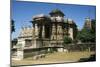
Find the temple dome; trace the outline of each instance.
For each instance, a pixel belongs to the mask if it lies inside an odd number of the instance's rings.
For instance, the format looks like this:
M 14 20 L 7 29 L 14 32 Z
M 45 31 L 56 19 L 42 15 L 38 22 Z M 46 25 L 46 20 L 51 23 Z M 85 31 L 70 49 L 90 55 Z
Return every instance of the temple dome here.
M 57 9 L 52 10 L 49 14 L 51 15 L 58 14 L 62 16 L 64 16 L 64 14 L 61 10 Z

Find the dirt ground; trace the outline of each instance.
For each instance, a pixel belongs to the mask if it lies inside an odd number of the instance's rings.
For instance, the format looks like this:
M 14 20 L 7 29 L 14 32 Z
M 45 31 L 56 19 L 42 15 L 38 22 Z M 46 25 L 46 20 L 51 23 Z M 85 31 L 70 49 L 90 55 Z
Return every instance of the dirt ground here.
M 70 53 L 62 52 L 54 52 L 56 53 L 45 54 L 47 55 L 43 58 L 37 59 L 38 60 L 33 60 L 32 57 L 29 57 L 22 60 L 15 60 L 17 61 L 13 60 L 12 60 L 11 64 L 12 62 L 12 66 L 21 65 L 27 65 L 38 64 L 42 64 L 55 63 L 62 63 L 66 62 L 67 63 L 72 62 L 76 62 L 81 58 L 88 58 L 90 55 L 96 53 L 94 52 L 68 52 Z

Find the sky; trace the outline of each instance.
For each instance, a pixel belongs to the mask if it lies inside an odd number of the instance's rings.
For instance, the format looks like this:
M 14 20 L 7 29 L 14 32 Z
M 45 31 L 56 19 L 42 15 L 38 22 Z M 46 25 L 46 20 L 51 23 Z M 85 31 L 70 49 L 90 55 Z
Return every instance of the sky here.
M 12 18 L 15 22 L 15 32 L 13 32 L 12 37 L 13 38 L 19 37 L 18 36 L 22 27 L 25 26 L 23 27 L 27 26 L 31 26 L 33 25 L 29 22 L 32 21 L 32 17 L 35 15 L 42 14 L 49 15 L 50 12 L 54 9 L 60 9 L 65 15 L 64 19 L 65 18 L 69 18 L 73 20 L 74 20 L 74 21 L 80 30 L 83 26 L 85 21 L 86 16 L 87 17 L 90 17 L 90 19 L 95 19 L 96 17 L 96 8 L 95 6 L 83 5 L 79 5 L 65 4 L 49 3 L 36 2 L 32 2 L 18 1 L 12 1 L 11 8 L 11 20 Z

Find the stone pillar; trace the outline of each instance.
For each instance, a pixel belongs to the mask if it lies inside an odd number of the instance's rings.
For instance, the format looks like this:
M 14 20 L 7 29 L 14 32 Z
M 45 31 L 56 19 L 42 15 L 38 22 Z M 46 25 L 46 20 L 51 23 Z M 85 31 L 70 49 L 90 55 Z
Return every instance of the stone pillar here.
M 36 39 L 34 39 L 33 48 L 37 48 L 37 43 Z
M 42 38 L 45 38 L 45 28 L 43 24 L 42 29 Z
M 40 30 L 40 28 L 36 22 L 35 26 L 34 30 L 35 28 L 35 34 L 34 32 L 35 35 L 33 39 L 34 41 L 33 48 L 40 48 L 41 43 L 40 40 L 39 36 Z M 42 34 L 42 33 L 41 32 L 41 34 Z
M 25 44 L 25 40 L 18 40 L 17 49 L 17 60 L 23 60 L 24 58 L 24 52 Z
M 72 38 L 73 41 L 73 28 L 69 28 L 69 35 L 70 33 L 69 37 Z
M 35 25 L 35 37 L 38 38 L 38 34 L 39 34 L 37 23 Z
M 39 36 L 39 30 L 37 24 L 37 23 L 34 24 L 33 35 L 33 40 L 32 45 L 33 43 L 33 48 L 37 48 L 37 40 Z
M 57 40 L 59 40 L 63 39 L 63 38 L 62 34 L 63 36 L 62 26 L 58 25 L 57 28 Z
M 24 58 L 24 50 L 22 50 L 18 49 L 17 52 L 17 60 L 23 60 Z
M 32 35 L 32 46 L 34 46 L 34 42 L 35 38 L 34 40 L 35 36 L 35 26 L 33 24 Z
M 52 31 L 51 40 L 57 39 L 56 38 L 56 34 L 55 36 L 56 31 L 56 27 L 53 23 L 52 27 Z

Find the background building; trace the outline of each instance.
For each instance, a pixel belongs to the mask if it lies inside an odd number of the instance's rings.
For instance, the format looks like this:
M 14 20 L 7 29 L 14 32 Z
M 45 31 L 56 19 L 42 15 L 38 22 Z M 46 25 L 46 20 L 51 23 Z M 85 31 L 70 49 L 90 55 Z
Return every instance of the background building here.
M 91 29 L 92 28 L 91 23 L 92 23 L 90 18 L 85 18 L 84 28 L 87 29 Z

